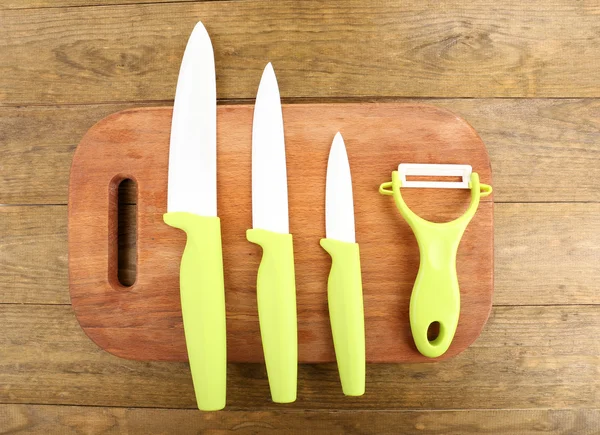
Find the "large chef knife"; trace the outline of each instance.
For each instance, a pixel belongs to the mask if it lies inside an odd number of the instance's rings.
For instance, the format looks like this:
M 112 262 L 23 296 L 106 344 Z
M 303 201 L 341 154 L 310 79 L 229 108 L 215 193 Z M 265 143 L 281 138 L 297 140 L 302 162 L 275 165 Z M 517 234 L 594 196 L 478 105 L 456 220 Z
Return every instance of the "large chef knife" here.
M 194 28 L 185 50 L 179 73 L 172 118 L 169 161 L 167 211 L 163 220 L 170 226 L 184 230 L 188 236 L 181 262 L 180 277 L 180 293 L 185 337 L 198 408 L 202 410 L 219 410 L 225 406 L 226 388 L 226 326 L 220 221 L 217 215 L 216 176 L 216 85 L 213 50 L 209 35 L 200 21 Z
M 262 342 L 271 395 L 274 402 L 285 403 L 296 401 L 297 369 L 297 331 L 295 277 L 292 235 L 289 232 L 287 178 L 283 121 L 278 85 L 272 65 L 269 63 L 264 70 L 259 87 L 255 104 L 252 135 L 252 206 L 253 228 L 247 231 L 248 240 L 261 246 L 263 251 L 257 278 L 257 302 Z
M 326 238 L 321 240 L 321 246 L 332 256 L 332 264 L 328 282 L 328 302 L 335 352 L 343 391 L 345 395 L 359 396 L 365 393 L 365 336 L 361 272 L 359 246 L 355 241 L 355 229 L 352 184 L 349 163 L 342 135 L 338 132 L 335 136 L 331 147 L 328 162 L 326 182 Z

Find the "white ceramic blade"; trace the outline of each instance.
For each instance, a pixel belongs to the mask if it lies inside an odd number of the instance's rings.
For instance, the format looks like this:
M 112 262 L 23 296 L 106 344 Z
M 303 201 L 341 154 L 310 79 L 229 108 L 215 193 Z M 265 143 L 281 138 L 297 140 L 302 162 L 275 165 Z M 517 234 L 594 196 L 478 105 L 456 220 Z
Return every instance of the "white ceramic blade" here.
M 216 83 L 213 48 L 208 34 L 202 23 L 198 22 L 193 30 L 186 47 L 180 69 L 173 110 L 170 144 L 167 212 L 188 212 L 204 216 L 217 216 L 216 173 Z
M 401 163 L 398 168 L 398 172 L 400 176 L 402 187 L 411 188 L 441 188 L 464 189 L 470 189 L 470 179 L 473 168 L 469 165 L 447 164 L 419 164 Z M 424 176 L 444 178 L 445 177 L 461 177 L 461 181 L 411 181 L 406 178 L 410 176 Z
M 350 243 L 355 243 L 355 227 L 352 186 L 351 175 L 348 158 L 342 135 L 338 132 L 335 136 L 330 150 L 328 162 L 326 181 L 326 237 L 332 239 Z
M 283 120 L 278 85 L 272 65 L 268 63 L 263 72 L 256 98 L 254 113 L 252 135 L 252 205 L 253 227 L 280 233 L 289 233 L 287 178 Z

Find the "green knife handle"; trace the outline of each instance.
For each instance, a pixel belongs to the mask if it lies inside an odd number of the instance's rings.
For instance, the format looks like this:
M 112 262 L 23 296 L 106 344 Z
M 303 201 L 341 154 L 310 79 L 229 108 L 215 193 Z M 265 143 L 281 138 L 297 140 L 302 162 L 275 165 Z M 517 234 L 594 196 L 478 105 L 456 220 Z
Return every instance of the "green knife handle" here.
M 247 231 L 247 240 L 262 247 L 263 253 L 257 276 L 257 302 L 261 335 L 265 361 L 272 399 L 276 403 L 290 403 L 296 400 L 298 358 L 297 357 L 297 332 L 296 297 L 294 264 L 293 245 L 292 235 L 280 233 L 259 229 L 251 229 Z
M 359 396 L 365 393 L 365 336 L 362 285 L 359 247 L 358 243 L 351 243 L 325 238 L 320 241 L 321 246 L 329 253 L 332 259 L 332 264 L 328 281 L 328 300 L 330 319 L 337 362 L 343 393 L 349 396 Z
M 226 317 L 220 222 L 218 217 L 201 216 L 184 212 L 170 212 L 163 216 L 165 223 L 173 227 L 181 229 L 187 233 L 187 241 L 181 261 L 180 276 L 180 294 L 184 329 L 190 366 L 198 408 L 205 411 L 221 410 L 226 406 Z

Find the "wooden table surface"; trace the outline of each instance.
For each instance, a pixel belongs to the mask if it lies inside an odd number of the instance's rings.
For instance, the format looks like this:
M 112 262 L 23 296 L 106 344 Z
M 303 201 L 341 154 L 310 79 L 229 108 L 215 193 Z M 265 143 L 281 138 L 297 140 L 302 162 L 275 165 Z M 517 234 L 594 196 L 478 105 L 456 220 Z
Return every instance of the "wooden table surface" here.
M 590 434 L 600 432 L 600 283 L 600 0 L 536 0 L 287 1 L 53 0 L 0 0 L 0 363 L 0 434 L 225 433 L 492 434 Z M 190 30 L 200 18 L 207 25 L 215 48 L 219 102 L 252 102 L 264 63 L 275 64 L 284 101 L 423 101 L 453 110 L 474 126 L 488 146 L 494 173 L 495 205 L 495 291 L 493 312 L 480 338 L 460 356 L 436 364 L 370 365 L 367 369 L 367 393 L 358 399 L 341 396 L 335 364 L 300 366 L 297 402 L 285 406 L 270 402 L 265 371 L 262 365 L 230 364 L 227 409 L 220 413 L 203 413 L 196 411 L 189 369 L 186 363 L 154 363 L 123 360 L 102 351 L 82 333 L 70 305 L 67 278 L 67 181 L 72 153 L 83 134 L 100 118 L 124 108 L 172 104 L 180 60 Z

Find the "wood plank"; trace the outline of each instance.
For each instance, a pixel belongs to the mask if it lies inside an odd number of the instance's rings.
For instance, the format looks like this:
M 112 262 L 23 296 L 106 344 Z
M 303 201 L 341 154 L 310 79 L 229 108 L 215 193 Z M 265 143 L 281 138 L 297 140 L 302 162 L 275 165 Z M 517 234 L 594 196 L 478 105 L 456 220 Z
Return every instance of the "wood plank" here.
M 495 204 L 495 282 L 494 303 L 502 305 L 598 304 L 597 284 L 600 280 L 598 265 L 598 250 L 600 246 L 600 204 L 574 204 Z M 65 304 L 69 303 L 66 263 L 67 252 L 66 217 L 65 206 L 50 207 L 0 207 L 0 272 L 0 303 L 24 303 Z
M 454 111 L 465 118 L 477 131 L 486 143 L 492 164 L 495 202 L 564 202 L 587 201 L 600 202 L 600 190 L 596 181 L 600 174 L 600 100 L 435 100 L 431 102 Z
M 361 398 L 343 397 L 335 364 L 303 365 L 299 367 L 298 400 L 284 409 L 453 409 L 594 408 L 600 398 L 600 343 L 596 338 L 600 325 L 600 306 L 549 306 L 545 307 L 496 307 L 481 337 L 461 355 L 440 363 L 418 364 L 379 364 L 367 366 L 367 393 Z M 89 405 L 102 406 L 191 408 L 195 407 L 189 369 L 186 363 L 152 363 L 123 360 L 100 350 L 84 335 L 69 306 L 0 305 L 0 324 L 4 326 L 0 339 L 0 403 Z M 229 364 L 228 369 L 228 410 L 282 410 L 283 406 L 270 403 L 266 374 L 263 366 L 258 364 Z
M 84 133 L 98 121 L 116 110 L 124 110 L 128 105 L 96 105 L 86 106 L 0 108 L 0 163 L 0 204 L 66 204 L 68 188 L 68 178 L 73 152 Z
M 219 98 L 254 98 L 263 66 L 269 61 L 274 63 L 283 97 L 339 97 L 358 96 L 419 97 L 600 97 L 600 44 L 595 43 L 600 5 L 593 2 L 573 2 L 569 0 L 533 0 L 504 6 L 493 0 L 475 0 L 467 4 L 453 0 L 352 2 L 342 0 L 323 2 L 317 0 L 300 2 L 259 0 L 239 2 L 182 2 L 115 6 L 12 10 L 1 10 L 0 103 L 12 105 L 162 100 L 172 100 L 182 53 L 191 29 L 199 18 L 206 23 L 215 47 Z
M 522 204 L 498 205 L 495 209 L 495 290 L 494 303 L 506 305 L 537 304 L 597 304 L 600 278 L 600 204 L 587 204 L 566 203 L 562 204 Z
M 247 435 L 260 433 L 267 435 L 273 434 L 358 435 L 376 434 L 380 435 L 397 434 L 400 428 L 403 435 L 439 434 L 444 435 L 492 434 L 497 435 L 538 435 L 542 432 L 547 435 L 578 434 L 593 434 L 600 428 L 600 409 L 560 409 L 556 410 L 532 409 L 515 410 L 395 411 L 325 411 L 224 411 L 217 413 L 204 413 L 193 410 L 169 409 L 113 408 L 41 405 L 0 405 L 0 423 L 4 431 L 13 434 L 45 435 L 49 433 L 59 433 L 63 435 L 79 435 L 83 429 L 89 434 L 171 434 L 176 427 L 179 435 L 205 433 Z
M 67 211 L 65 206 L 55 207 L 48 206 L 28 207 L 0 207 L 0 303 L 69 303 L 67 272 Z
M 432 100 L 406 100 L 407 103 L 424 102 L 449 109 L 466 119 L 478 132 L 486 144 L 491 159 L 494 178 L 494 196 L 496 202 L 515 202 L 600 201 L 600 190 L 597 186 L 600 175 L 600 99 L 576 100 L 436 99 Z M 66 204 L 69 172 L 73 150 L 84 134 L 93 124 L 109 114 L 132 106 L 139 107 L 144 105 L 132 104 L 118 105 L 97 105 L 44 107 L 0 108 L 0 162 L 0 204 Z
M 178 2 L 195 1 L 193 0 L 55 0 L 0 0 L 0 10 L 7 9 L 23 9 L 46 8 L 84 7 L 107 5 L 117 5 L 136 4 L 141 3 L 145 4 L 154 3 L 165 3 Z M 218 0 L 202 0 L 205 1 L 220 1 Z
M 0 303 L 8 303 L 69 304 L 67 260 L 67 210 L 65 206 L 12 206 L 0 208 L 0 227 L 3 231 L 0 235 Z M 126 232 L 119 228 L 119 276 L 124 282 L 132 284 L 135 280 L 135 232 Z M 119 221 L 133 222 L 136 206 L 128 205 L 119 209 Z

